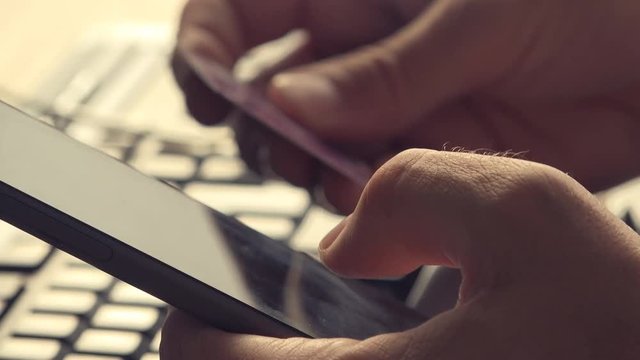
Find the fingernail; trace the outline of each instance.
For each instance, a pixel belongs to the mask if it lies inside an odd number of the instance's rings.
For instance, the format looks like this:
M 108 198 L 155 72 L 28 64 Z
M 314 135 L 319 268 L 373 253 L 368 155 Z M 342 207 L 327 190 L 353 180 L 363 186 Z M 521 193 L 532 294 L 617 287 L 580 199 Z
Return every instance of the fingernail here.
M 318 248 L 320 251 L 324 251 L 328 249 L 335 241 L 342 232 L 346 226 L 350 216 L 348 216 L 345 218 L 331 230 L 329 232 L 322 240 L 319 244 Z
M 332 81 L 325 77 L 314 74 L 302 73 L 287 73 L 276 75 L 271 82 L 274 97 L 276 101 L 280 100 L 285 107 L 294 107 L 293 111 L 307 112 L 312 115 L 315 111 L 325 110 L 336 105 L 339 100 L 339 95 L 336 87 Z

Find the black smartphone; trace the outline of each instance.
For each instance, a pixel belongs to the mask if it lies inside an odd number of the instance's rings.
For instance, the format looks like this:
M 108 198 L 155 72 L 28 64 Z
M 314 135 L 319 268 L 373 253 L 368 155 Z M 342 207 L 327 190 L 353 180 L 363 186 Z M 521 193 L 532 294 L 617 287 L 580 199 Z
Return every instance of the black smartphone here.
M 382 333 L 405 330 L 424 322 L 424 317 L 386 294 L 359 281 L 340 279 L 315 260 L 253 230 L 237 221 L 190 198 L 175 188 L 144 175 L 125 164 L 74 140 L 57 130 L 0 101 L 0 218 L 85 261 L 217 327 L 228 331 L 259 334 L 278 337 L 344 337 L 360 339 Z

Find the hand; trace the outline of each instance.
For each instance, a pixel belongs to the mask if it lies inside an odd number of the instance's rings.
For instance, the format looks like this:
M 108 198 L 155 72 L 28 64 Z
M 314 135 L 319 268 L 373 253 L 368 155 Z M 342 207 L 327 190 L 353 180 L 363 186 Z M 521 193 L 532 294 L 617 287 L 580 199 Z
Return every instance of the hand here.
M 272 78 L 270 98 L 296 119 L 322 137 L 378 165 L 406 147 L 486 149 L 523 153 L 523 157 L 552 165 L 571 174 L 591 191 L 601 189 L 640 173 L 640 164 L 637 160 L 640 144 L 636 139 L 640 131 L 640 47 L 636 46 L 640 33 L 640 2 L 628 0 L 597 1 L 473 0 L 383 0 L 362 2 L 357 0 L 279 0 L 260 3 L 252 0 L 191 0 L 185 7 L 176 49 L 175 69 L 191 112 L 204 124 L 220 120 L 227 109 L 223 101 L 204 89 L 180 60 L 182 52 L 194 47 L 204 49 L 214 60 L 231 67 L 249 48 L 282 35 L 294 28 L 305 28 L 311 35 L 313 52 L 308 58 L 318 60 Z M 316 167 L 306 155 L 291 155 L 292 146 L 278 139 L 269 141 L 272 169 L 299 185 L 308 186 L 319 179 L 327 188 L 327 197 L 345 212 L 352 210 L 361 189 L 347 186 L 347 181 L 325 170 L 316 175 Z
M 544 165 L 513 159 L 473 154 L 412 150 L 400 154 L 379 169 L 366 187 L 354 213 L 327 235 L 319 247 L 324 263 L 340 274 L 356 277 L 380 277 L 404 274 L 423 264 L 438 264 L 460 268 L 463 276 L 458 305 L 414 329 L 402 333 L 381 335 L 360 342 L 346 339 L 273 339 L 259 336 L 231 334 L 212 329 L 178 312 L 171 314 L 164 327 L 161 354 L 163 359 L 275 359 L 407 360 L 428 359 L 551 359 L 637 359 L 640 352 L 640 237 L 605 210 L 592 195 L 565 174 Z

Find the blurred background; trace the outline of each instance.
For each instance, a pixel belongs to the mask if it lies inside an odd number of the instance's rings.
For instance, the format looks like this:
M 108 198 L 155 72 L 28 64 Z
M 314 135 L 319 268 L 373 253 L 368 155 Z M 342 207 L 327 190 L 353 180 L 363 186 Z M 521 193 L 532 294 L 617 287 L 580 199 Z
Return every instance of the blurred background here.
M 126 1 L 122 0 L 96 1 L 89 2 L 72 0 L 49 1 L 39 0 L 1 0 L 0 34 L 2 53 L 0 60 L 0 82 L 4 91 L 9 91 L 17 95 L 25 96 L 36 95 L 38 86 L 64 61 L 69 57 L 82 36 L 92 31 L 98 26 L 120 24 L 153 24 L 166 28 L 170 33 L 166 41 L 173 41 L 173 31 L 177 26 L 184 0 L 162 0 L 158 1 L 146 0 Z
M 0 5 L 0 95 L 7 101 L 23 106 L 27 103 L 51 101 L 65 84 L 74 69 L 87 69 L 83 84 L 75 85 L 85 87 L 86 94 L 97 90 L 89 82 L 99 82 L 101 77 L 111 77 L 109 86 L 116 89 L 120 84 L 114 84 L 118 79 L 113 78 L 116 72 L 140 72 L 129 76 L 120 75 L 120 82 L 138 81 L 139 89 L 127 93 L 126 103 L 112 104 L 108 110 L 94 99 L 89 103 L 88 99 L 80 100 L 80 113 L 126 118 L 143 117 L 147 119 L 154 118 L 156 122 L 167 121 L 188 122 L 188 117 L 184 110 L 180 93 L 174 84 L 167 63 L 166 55 L 171 49 L 184 0 L 87 1 L 1 0 Z M 126 62 L 123 57 L 135 55 L 147 58 L 130 60 L 139 64 L 128 65 L 126 69 L 118 68 L 117 61 Z M 102 48 L 89 55 L 91 46 Z M 92 55 L 103 59 L 89 59 Z

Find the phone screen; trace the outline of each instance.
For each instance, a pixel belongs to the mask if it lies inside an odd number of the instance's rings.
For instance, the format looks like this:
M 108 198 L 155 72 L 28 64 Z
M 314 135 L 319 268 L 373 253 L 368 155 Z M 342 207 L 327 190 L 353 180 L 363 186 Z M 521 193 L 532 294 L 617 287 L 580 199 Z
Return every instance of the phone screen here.
M 0 102 L 0 182 L 5 184 L 109 236 L 202 284 L 222 292 L 235 300 L 295 329 L 310 337 L 340 337 L 363 338 L 380 333 L 410 328 L 424 320 L 421 316 L 355 281 L 345 281 L 332 274 L 316 261 L 252 230 L 234 220 L 193 200 L 174 188 L 145 176 L 126 165 L 84 145 Z M 110 261 L 119 254 L 110 252 L 113 244 L 103 242 L 91 247 L 91 251 L 99 252 L 102 246 L 109 255 L 101 259 L 97 254 L 97 261 Z

